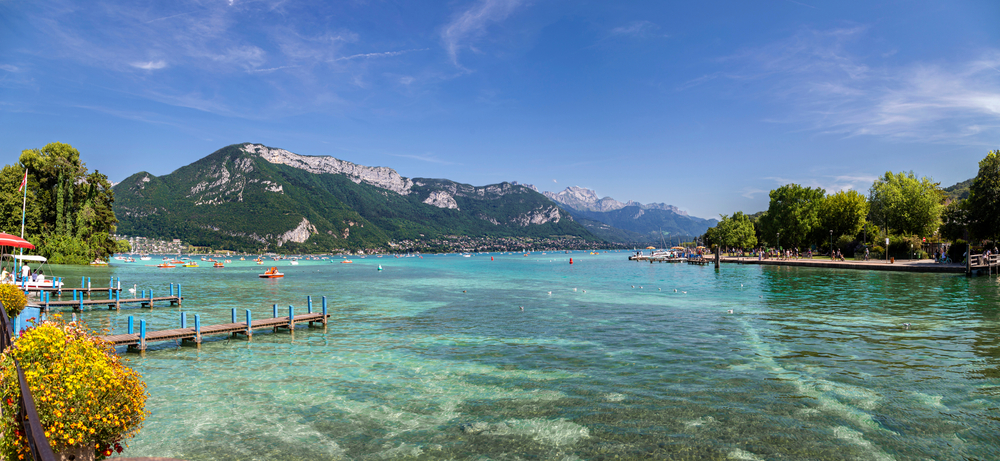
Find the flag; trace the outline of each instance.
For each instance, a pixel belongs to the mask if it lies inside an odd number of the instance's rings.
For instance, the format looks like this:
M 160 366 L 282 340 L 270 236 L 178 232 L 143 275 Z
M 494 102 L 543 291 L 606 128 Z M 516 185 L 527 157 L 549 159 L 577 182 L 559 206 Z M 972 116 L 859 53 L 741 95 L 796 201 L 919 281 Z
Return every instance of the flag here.
M 27 177 L 27 168 L 25 171 L 25 174 L 21 184 L 18 190 L 18 192 L 20 192 L 26 187 Z

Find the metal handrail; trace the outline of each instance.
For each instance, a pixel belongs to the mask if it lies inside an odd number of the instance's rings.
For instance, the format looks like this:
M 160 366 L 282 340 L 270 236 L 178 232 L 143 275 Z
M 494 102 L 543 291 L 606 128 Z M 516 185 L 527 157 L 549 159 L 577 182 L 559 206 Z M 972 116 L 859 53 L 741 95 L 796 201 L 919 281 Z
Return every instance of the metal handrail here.
M 22 369 L 17 359 L 12 356 L 18 375 L 20 392 L 18 417 L 34 461 L 56 461 L 56 458 L 46 437 L 39 418 L 35 404 Z M 0 352 L 12 347 L 13 327 L 1 300 L 0 302 L 0 341 Z

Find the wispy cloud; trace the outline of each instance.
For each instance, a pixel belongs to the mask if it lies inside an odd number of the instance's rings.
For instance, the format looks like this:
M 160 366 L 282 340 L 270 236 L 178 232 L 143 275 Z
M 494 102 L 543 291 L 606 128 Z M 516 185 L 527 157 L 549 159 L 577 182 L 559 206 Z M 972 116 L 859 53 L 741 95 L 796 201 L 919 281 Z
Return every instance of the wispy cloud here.
M 641 38 L 653 36 L 665 36 L 658 32 L 660 28 L 658 25 L 646 20 L 639 21 L 634 21 L 624 26 L 622 26 L 611 29 L 610 34 L 613 36 L 622 36 L 639 37 Z
M 388 154 L 395 157 L 406 158 L 427 162 L 432 163 L 444 165 L 457 165 L 458 163 L 440 159 L 429 153 L 425 155 L 403 154 Z
M 421 49 L 414 49 L 397 51 L 364 53 L 336 58 L 336 61 L 340 61 L 356 59 L 376 58 L 397 56 L 416 51 L 425 51 L 429 48 L 423 48 Z
M 19 72 L 22 70 L 18 67 L 13 65 L 5 64 L 0 64 L 0 70 L 13 73 Z
M 463 11 L 455 16 L 450 23 L 445 26 L 441 34 L 444 46 L 454 66 L 462 67 L 457 60 L 461 48 L 468 48 L 474 51 L 479 51 L 474 47 L 474 42 L 485 34 L 489 24 L 502 21 L 515 11 L 520 4 L 520 0 L 481 0 L 475 5 Z
M 137 62 L 130 63 L 131 66 L 137 68 L 147 70 L 153 70 L 162 69 L 167 67 L 167 63 L 161 59 L 157 61 Z
M 870 49 L 865 37 L 869 30 L 865 25 L 824 31 L 803 30 L 784 40 L 744 50 L 720 59 L 717 63 L 726 68 L 689 81 L 677 89 L 682 91 L 714 81 L 738 81 L 746 94 L 757 88 L 756 95 L 787 103 L 790 110 L 784 123 L 803 125 L 816 132 L 849 136 L 876 136 L 913 141 L 962 143 L 977 145 L 995 143 L 995 134 L 1000 125 L 1000 50 L 992 49 L 983 50 L 973 57 L 945 62 L 916 62 L 896 64 Z

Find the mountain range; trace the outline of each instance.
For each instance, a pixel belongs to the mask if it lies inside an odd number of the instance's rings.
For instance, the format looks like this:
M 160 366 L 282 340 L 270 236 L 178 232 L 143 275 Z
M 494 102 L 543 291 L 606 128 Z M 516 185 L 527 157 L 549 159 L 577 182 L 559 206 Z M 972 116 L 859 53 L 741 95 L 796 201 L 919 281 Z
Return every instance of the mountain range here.
M 573 186 L 558 193 L 542 192 L 545 196 L 566 208 L 573 217 L 596 236 L 611 241 L 631 243 L 660 243 L 662 235 L 664 240 L 681 237 L 699 236 L 719 222 L 714 219 L 704 219 L 690 216 L 675 206 L 662 203 L 643 204 L 633 201 L 621 202 L 609 197 L 600 198 L 594 190 Z
M 364 166 L 326 156 L 306 156 L 259 144 L 245 143 L 228 146 L 162 177 L 139 171 L 114 186 L 118 234 L 167 239 L 177 238 L 194 245 L 248 251 L 262 250 L 309 253 L 364 249 L 404 251 L 452 251 L 457 248 L 503 250 L 517 250 L 542 246 L 572 248 L 595 247 L 615 242 L 659 241 L 659 231 L 700 235 L 713 221 L 690 217 L 665 203 L 648 205 L 597 198 L 593 191 L 572 187 L 558 194 L 540 193 L 533 186 L 507 182 L 478 187 L 445 179 L 405 178 L 391 168 Z

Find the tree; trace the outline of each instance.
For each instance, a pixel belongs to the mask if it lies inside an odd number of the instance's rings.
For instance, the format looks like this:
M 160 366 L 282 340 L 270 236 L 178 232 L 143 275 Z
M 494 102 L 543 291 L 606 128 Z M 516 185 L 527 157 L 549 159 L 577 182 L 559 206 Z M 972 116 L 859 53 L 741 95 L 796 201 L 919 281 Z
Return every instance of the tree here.
M 927 177 L 917 179 L 913 172 L 895 174 L 887 171 L 884 176 L 876 179 L 870 190 L 870 198 L 871 216 L 876 223 L 885 226 L 887 232 L 893 230 L 902 235 L 930 236 L 938 227 L 940 220 L 942 193 L 938 183 L 934 183 Z
M 765 215 L 760 218 L 760 223 L 764 238 L 769 243 L 773 237 L 776 244 L 781 243 L 786 247 L 803 246 L 808 243 L 808 238 L 812 231 L 820 225 L 819 216 L 820 206 L 825 194 L 822 188 L 814 188 L 804 187 L 797 184 L 788 184 L 771 191 L 769 207 Z
M 707 230 L 705 236 L 707 244 L 717 244 L 724 247 L 735 248 L 752 248 L 756 246 L 757 242 L 754 226 L 749 217 L 741 212 L 736 212 L 731 217 L 724 215 L 720 215 L 721 219 L 719 223 L 714 227 Z
M 848 190 L 829 195 L 820 203 L 820 218 L 821 226 L 816 229 L 824 234 L 814 233 L 814 237 L 821 241 L 826 237 L 829 230 L 833 230 L 835 236 L 848 236 L 853 239 L 860 233 L 865 223 L 869 210 L 869 205 L 865 196 L 854 190 Z
M 23 150 L 19 160 L 21 165 L 6 166 L 0 173 L 0 224 L 5 232 L 20 234 L 22 193 L 17 191 L 26 169 L 28 173 L 25 237 L 35 243 L 41 253 L 54 263 L 84 264 L 96 258 L 105 258 L 116 250 L 116 244 L 112 238 L 117 222 L 112 207 L 114 201 L 113 192 L 106 176 L 97 172 L 89 173 L 80 158 L 80 153 L 70 145 L 62 143 L 50 143 L 40 149 Z
M 977 237 L 996 241 L 1000 234 L 1000 150 L 989 151 L 985 158 L 979 162 L 979 171 L 970 188 L 968 201 L 969 221 L 970 231 Z
M 942 213 L 942 223 L 939 229 L 940 236 L 945 239 L 953 241 L 961 239 L 967 239 L 968 226 L 970 218 L 968 208 L 968 199 L 953 201 L 944 206 Z

